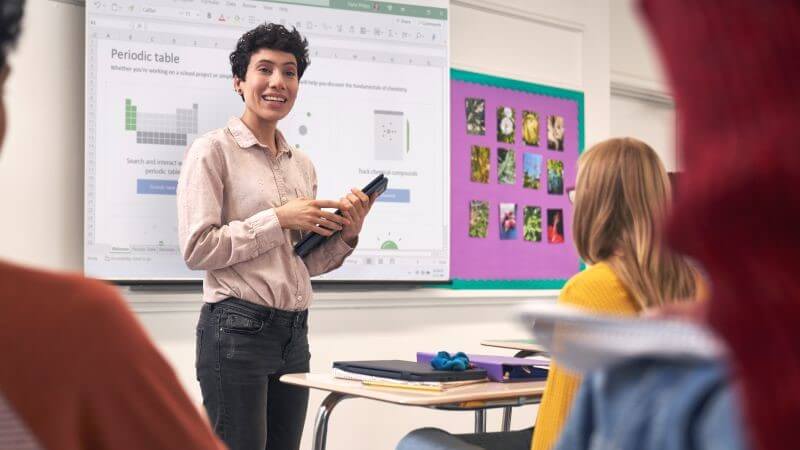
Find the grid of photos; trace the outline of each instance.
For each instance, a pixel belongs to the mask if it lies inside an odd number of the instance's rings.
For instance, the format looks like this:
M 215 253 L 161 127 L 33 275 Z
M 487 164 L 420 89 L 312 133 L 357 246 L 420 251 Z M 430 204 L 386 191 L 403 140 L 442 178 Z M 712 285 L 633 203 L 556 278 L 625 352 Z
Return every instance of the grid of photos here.
M 570 200 L 584 138 L 585 102 L 582 92 L 452 68 L 450 72 L 450 141 L 449 176 L 450 192 L 449 275 L 455 286 L 505 288 L 543 288 L 559 286 L 580 269 L 580 257 L 573 243 L 573 205 Z M 417 152 L 419 159 L 425 154 Z
M 546 192 L 550 195 L 563 195 L 565 190 L 564 183 L 564 164 L 561 159 L 545 159 L 542 154 L 533 153 L 529 147 L 539 147 L 542 142 L 540 136 L 545 124 L 539 122 L 545 118 L 547 150 L 564 151 L 565 126 L 563 117 L 558 115 L 543 115 L 531 109 L 519 109 L 520 118 L 518 122 L 515 108 L 501 104 L 491 105 L 483 98 L 467 97 L 465 101 L 466 135 L 486 136 L 486 115 L 487 107 L 496 112 L 496 142 L 496 185 L 516 186 L 528 190 L 541 190 L 545 182 L 542 178 L 546 169 Z M 521 240 L 534 243 L 543 242 L 545 234 L 547 243 L 564 243 L 563 209 L 547 209 L 544 217 L 542 207 L 501 201 L 496 207 L 498 216 L 492 219 L 492 206 L 487 200 L 469 200 L 469 238 L 489 238 L 489 223 L 497 222 L 499 232 L 496 238 L 500 240 Z M 490 147 L 479 145 L 470 145 L 470 182 L 491 185 L 490 175 L 492 171 L 492 151 Z M 518 131 L 521 138 L 520 146 L 526 147 L 526 151 L 517 152 L 513 147 Z M 522 219 L 522 232 L 518 231 L 517 220 Z M 517 175 L 517 166 L 521 166 L 521 176 Z M 518 152 L 521 158 L 520 164 L 516 163 Z M 545 218 L 547 229 L 543 232 Z

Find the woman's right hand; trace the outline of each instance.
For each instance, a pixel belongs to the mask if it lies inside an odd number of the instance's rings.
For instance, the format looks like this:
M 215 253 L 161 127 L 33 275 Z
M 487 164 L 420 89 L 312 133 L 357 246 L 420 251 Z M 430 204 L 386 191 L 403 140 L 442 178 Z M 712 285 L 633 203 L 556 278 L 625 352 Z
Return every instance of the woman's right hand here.
M 325 236 L 330 236 L 336 231 L 340 231 L 345 224 L 350 224 L 346 218 L 324 210 L 321 208 L 332 208 L 341 209 L 341 205 L 340 201 L 326 200 L 294 199 L 279 207 L 275 208 L 275 213 L 282 228 L 287 229 L 306 231 L 313 232 Z

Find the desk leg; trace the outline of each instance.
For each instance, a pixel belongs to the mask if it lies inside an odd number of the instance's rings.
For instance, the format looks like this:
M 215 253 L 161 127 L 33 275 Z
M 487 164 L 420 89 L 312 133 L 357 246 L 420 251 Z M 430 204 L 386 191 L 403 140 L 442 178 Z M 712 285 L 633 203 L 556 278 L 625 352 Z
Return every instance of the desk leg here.
M 323 401 L 320 405 L 316 419 L 313 441 L 313 450 L 325 450 L 326 446 L 327 430 L 328 422 L 331 412 L 336 405 L 342 400 L 351 397 L 348 395 L 336 392 L 331 392 Z
M 510 429 L 511 423 L 512 407 L 511 406 L 507 406 L 503 408 L 502 431 L 506 432 L 511 430 Z
M 475 409 L 475 433 L 486 433 L 486 409 Z

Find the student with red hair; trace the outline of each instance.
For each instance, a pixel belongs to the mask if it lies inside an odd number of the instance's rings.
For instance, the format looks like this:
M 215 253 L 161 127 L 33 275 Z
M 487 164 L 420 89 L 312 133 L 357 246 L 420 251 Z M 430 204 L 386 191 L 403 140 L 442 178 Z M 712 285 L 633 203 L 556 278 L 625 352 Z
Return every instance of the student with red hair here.
M 680 179 L 679 194 L 667 231 L 674 248 L 701 263 L 711 283 L 710 301 L 661 308 L 658 315 L 683 318 L 711 328 L 727 345 L 727 358 L 713 361 L 669 359 L 633 360 L 587 377 L 559 444 L 559 449 L 597 448 L 591 443 L 611 439 L 619 449 L 635 448 L 619 443 L 631 441 L 636 448 L 693 448 L 753 448 L 761 450 L 792 448 L 800 437 L 800 308 L 800 265 L 797 255 L 800 244 L 800 191 L 795 186 L 800 177 L 800 153 L 798 149 L 800 106 L 800 4 L 795 0 L 642 0 L 642 7 L 663 57 L 675 99 L 678 118 L 678 139 L 685 170 Z M 630 395 L 655 376 L 664 381 L 640 396 Z M 638 415 L 621 414 L 635 404 Z M 666 428 L 671 439 L 658 439 Z M 604 414 L 587 414 L 598 406 Z M 634 427 L 627 423 L 632 418 L 640 419 Z
M 701 262 L 711 280 L 712 292 L 705 316 L 711 328 L 723 338 L 729 348 L 733 366 L 733 376 L 740 384 L 744 413 L 757 450 L 785 449 L 800 441 L 800 305 L 800 189 L 796 188 L 800 175 L 800 6 L 796 0 L 643 0 L 642 7 L 663 58 L 675 100 L 678 117 L 678 140 L 685 168 L 669 230 L 674 247 Z

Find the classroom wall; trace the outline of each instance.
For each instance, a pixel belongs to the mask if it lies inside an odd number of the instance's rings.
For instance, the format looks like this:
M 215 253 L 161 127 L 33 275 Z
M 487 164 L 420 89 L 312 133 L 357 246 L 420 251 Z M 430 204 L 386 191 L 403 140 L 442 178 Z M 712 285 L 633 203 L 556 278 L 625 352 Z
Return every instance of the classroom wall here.
M 82 267 L 83 217 L 83 179 L 84 7 L 44 0 L 28 0 L 22 38 L 10 61 L 12 71 L 4 92 L 9 121 L 6 138 L 0 158 L 0 206 L 4 219 L 0 223 L 0 257 L 50 268 L 79 271 Z
M 610 57 L 612 86 L 624 85 L 630 88 L 638 88 L 643 91 L 651 91 L 653 95 L 662 95 L 667 96 L 667 87 L 661 62 L 655 50 L 651 37 L 647 31 L 639 13 L 638 4 L 642 0 L 610 0 Z
M 82 255 L 83 138 L 83 7 L 49 0 L 29 0 L 24 36 L 12 61 L 14 71 L 6 89 L 7 106 L 10 111 L 10 128 L 0 161 L 0 208 L 10 220 L 0 221 L 0 258 L 59 269 L 80 271 Z M 611 10 L 618 7 L 616 0 L 565 0 L 558 2 L 538 0 L 452 0 L 451 17 L 452 62 L 454 67 L 585 91 L 587 144 L 608 137 L 613 125 L 611 106 L 612 49 Z M 358 287 L 320 287 L 311 314 L 312 370 L 327 370 L 333 360 L 368 357 L 385 358 L 411 358 L 418 349 L 481 351 L 479 340 L 489 338 L 524 338 L 528 332 L 514 321 L 514 307 L 529 301 L 554 301 L 557 291 L 454 291 L 443 289 Z M 473 414 L 400 407 L 361 400 L 343 401 L 331 418 L 328 449 L 390 449 L 404 433 L 419 426 L 438 426 L 454 432 L 468 432 L 473 424 Z M 199 402 L 199 392 L 194 379 L 194 327 L 200 304 L 198 288 L 126 288 L 122 291 L 141 321 L 175 369 L 190 395 Z M 513 424 L 516 429 L 533 424 L 535 407 L 515 409 Z M 303 447 L 308 450 L 315 411 L 323 395 L 312 393 Z M 499 429 L 500 413 L 489 414 L 489 429 Z
M 629 96 L 612 93 L 610 104 L 611 118 L 611 136 L 634 136 L 646 142 L 656 151 L 663 162 L 667 171 L 676 171 L 679 166 L 676 156 L 675 147 L 675 113 L 673 105 Z
M 667 86 L 661 63 L 653 46 L 653 42 L 642 21 L 637 6 L 637 0 L 610 0 L 610 65 L 611 71 L 610 130 L 612 136 L 635 136 L 650 144 L 660 156 L 668 171 L 678 170 L 681 166 L 676 156 L 675 127 L 675 114 L 674 105 Z

